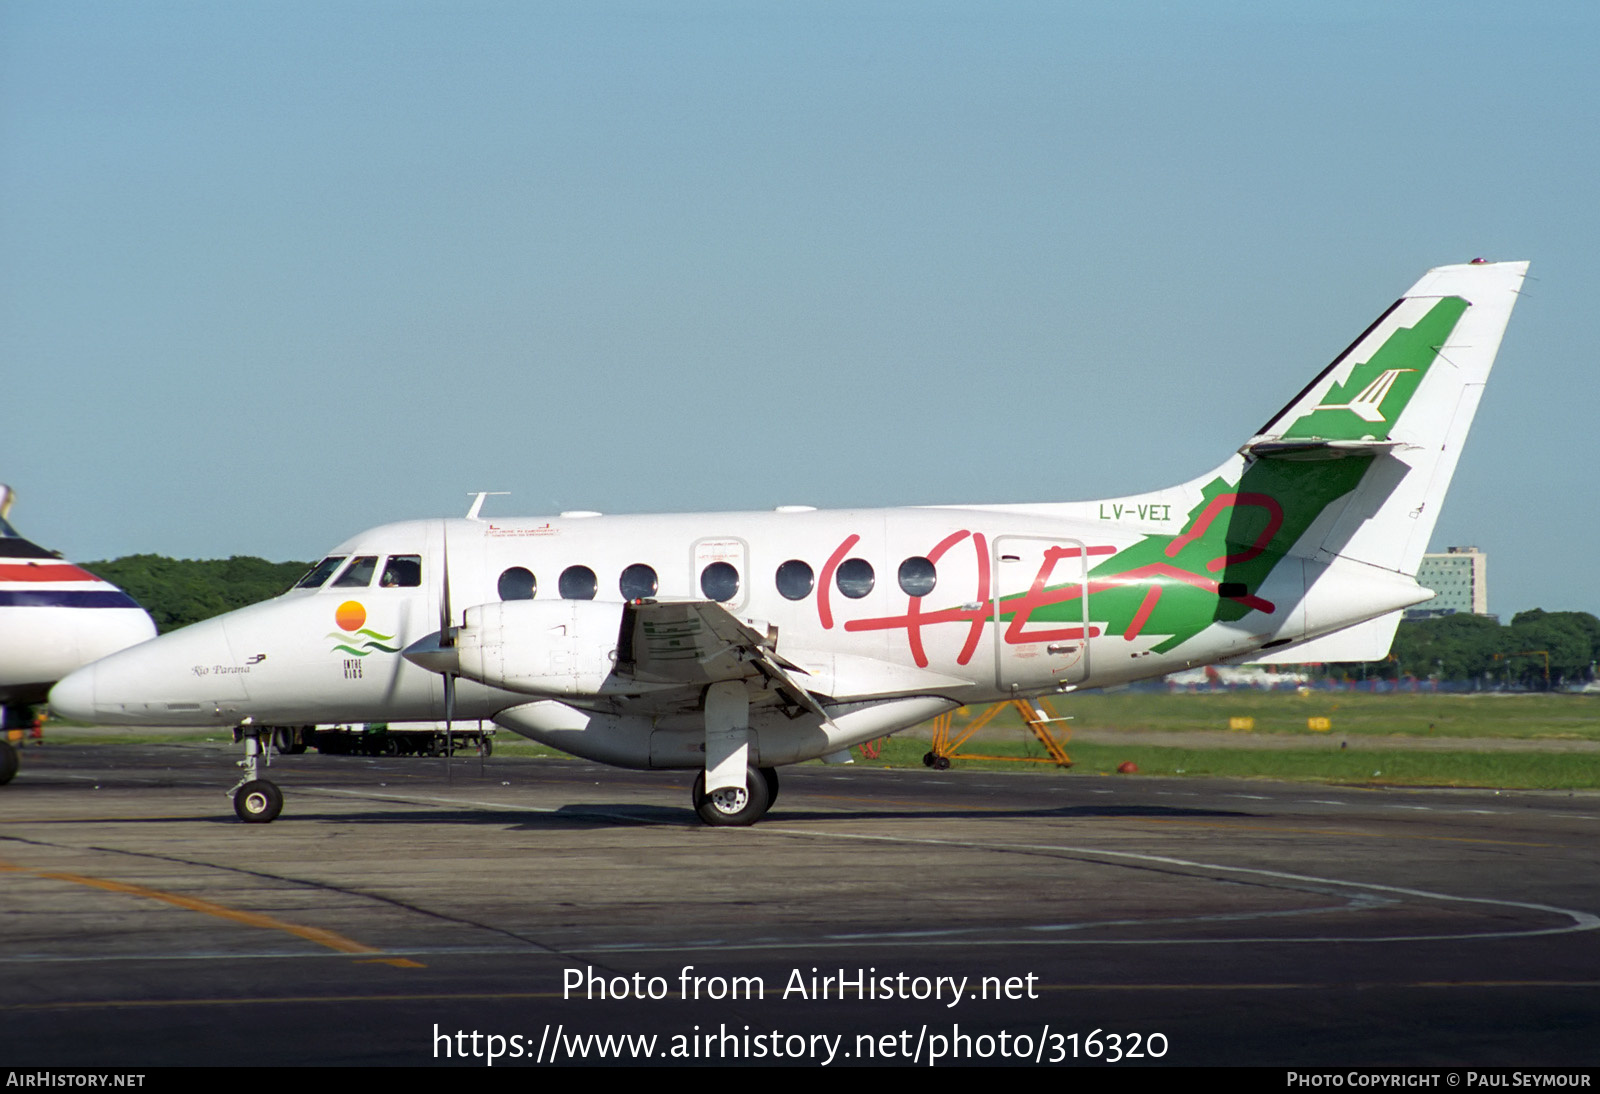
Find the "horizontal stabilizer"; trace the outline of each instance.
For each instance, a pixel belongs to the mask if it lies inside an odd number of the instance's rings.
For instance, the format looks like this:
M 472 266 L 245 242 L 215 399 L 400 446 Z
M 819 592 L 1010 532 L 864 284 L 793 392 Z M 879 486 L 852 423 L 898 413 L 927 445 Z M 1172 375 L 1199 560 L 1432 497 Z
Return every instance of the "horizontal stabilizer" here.
M 1244 663 L 1253 664 L 1323 664 L 1333 662 L 1362 662 L 1381 661 L 1389 655 L 1394 636 L 1403 613 L 1395 611 L 1342 630 L 1305 642 L 1249 656 Z
M 1358 455 L 1385 454 L 1399 447 L 1403 442 L 1387 440 L 1335 440 L 1312 439 L 1308 440 L 1259 440 L 1246 444 L 1241 450 L 1242 454 L 1251 458 L 1314 461 L 1349 458 Z

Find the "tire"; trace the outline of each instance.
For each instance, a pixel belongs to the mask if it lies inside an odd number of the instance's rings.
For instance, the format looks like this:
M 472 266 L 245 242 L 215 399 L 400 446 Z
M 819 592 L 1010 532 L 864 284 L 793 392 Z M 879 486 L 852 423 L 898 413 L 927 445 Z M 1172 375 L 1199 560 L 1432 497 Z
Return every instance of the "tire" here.
M 283 801 L 282 793 L 273 783 L 263 780 L 254 780 L 243 785 L 234 793 L 234 804 L 236 815 L 246 823 L 269 823 L 281 813 Z
M 8 741 L 0 740 L 0 786 L 11 781 L 18 771 L 20 762 L 17 750 Z
M 482 757 L 487 758 L 491 756 L 493 751 L 493 744 L 491 738 L 485 736 L 480 739 L 480 745 L 479 750 Z
M 708 796 L 705 791 L 705 771 L 698 772 L 692 791 L 692 803 L 701 820 L 709 826 L 748 826 L 760 819 L 771 805 L 766 778 L 759 769 L 752 767 L 747 769 L 744 791 L 724 790 Z
M 760 772 L 767 784 L 768 792 L 768 810 L 775 804 L 779 796 L 780 782 L 777 769 L 773 767 L 761 767 Z

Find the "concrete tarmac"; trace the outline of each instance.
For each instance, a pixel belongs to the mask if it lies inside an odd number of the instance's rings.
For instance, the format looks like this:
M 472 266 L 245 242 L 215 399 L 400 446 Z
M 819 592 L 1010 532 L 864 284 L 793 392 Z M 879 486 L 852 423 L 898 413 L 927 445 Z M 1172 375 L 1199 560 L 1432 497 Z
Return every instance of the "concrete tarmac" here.
M 705 829 L 688 809 L 688 773 L 634 773 L 563 760 L 278 757 L 269 774 L 286 792 L 284 816 L 268 826 L 237 823 L 225 792 L 235 778 L 233 746 L 193 744 L 30 747 L 17 780 L 0 790 L 0 1055 L 9 1066 L 491 1064 L 498 1068 L 556 1063 L 1087 1064 L 1427 1065 L 1593 1065 L 1600 1062 L 1600 796 L 1584 793 L 1369 789 L 1251 781 L 826 767 L 784 768 L 780 801 L 751 829 Z

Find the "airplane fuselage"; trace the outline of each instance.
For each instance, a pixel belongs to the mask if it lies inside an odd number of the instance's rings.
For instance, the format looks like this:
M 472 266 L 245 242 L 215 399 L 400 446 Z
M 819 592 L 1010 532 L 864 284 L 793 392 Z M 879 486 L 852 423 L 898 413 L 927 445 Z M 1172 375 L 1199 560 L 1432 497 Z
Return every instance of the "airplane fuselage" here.
M 1279 559 L 1259 581 L 1230 589 L 1206 564 L 1227 558 L 1227 542 L 1182 544 L 1171 561 L 1117 575 L 1100 565 L 1154 535 L 1172 545 L 1188 518 L 1185 499 L 1170 492 L 1113 504 L 1158 518 L 1133 525 L 1097 516 L 1112 503 L 1092 503 L 1049 515 L 1002 507 L 767 512 L 402 522 L 372 529 L 336 547 L 321 582 L 164 637 L 157 658 L 123 655 L 81 674 L 73 696 L 58 691 L 56 705 L 77 702 L 78 715 L 113 724 L 258 724 L 435 719 L 445 716 L 442 677 L 408 661 L 399 652 L 438 629 L 446 555 L 455 608 L 524 601 L 715 601 L 741 619 L 776 629 L 775 648 L 802 671 L 801 682 L 837 703 L 907 697 L 933 699 L 932 714 L 947 705 L 1115 684 L 1227 658 L 1306 636 L 1306 563 Z M 515 690 L 462 678 L 455 703 L 455 718 L 486 719 L 541 698 L 603 712 L 611 707 L 606 685 L 617 647 L 614 621 L 590 645 L 576 646 L 565 632 L 538 643 L 533 657 L 552 659 Z M 1115 621 L 1098 604 L 1132 592 L 1143 610 Z M 1191 601 L 1181 613 L 1159 612 L 1163 599 Z M 661 766 L 694 766 L 687 753 Z M 407 585 L 382 580 L 390 569 Z

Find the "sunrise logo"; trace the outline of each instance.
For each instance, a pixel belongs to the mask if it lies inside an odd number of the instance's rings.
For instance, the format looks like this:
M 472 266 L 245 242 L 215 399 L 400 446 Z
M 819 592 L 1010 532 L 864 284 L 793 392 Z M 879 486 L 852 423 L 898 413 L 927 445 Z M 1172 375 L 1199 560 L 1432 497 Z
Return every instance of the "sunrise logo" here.
M 373 652 L 397 653 L 398 647 L 385 644 L 393 642 L 395 636 L 383 634 L 365 627 L 367 620 L 367 613 L 363 605 L 355 601 L 345 601 L 335 611 L 335 621 L 340 630 L 329 633 L 327 637 L 336 640 L 333 651 L 340 651 L 359 657 L 364 657 Z

